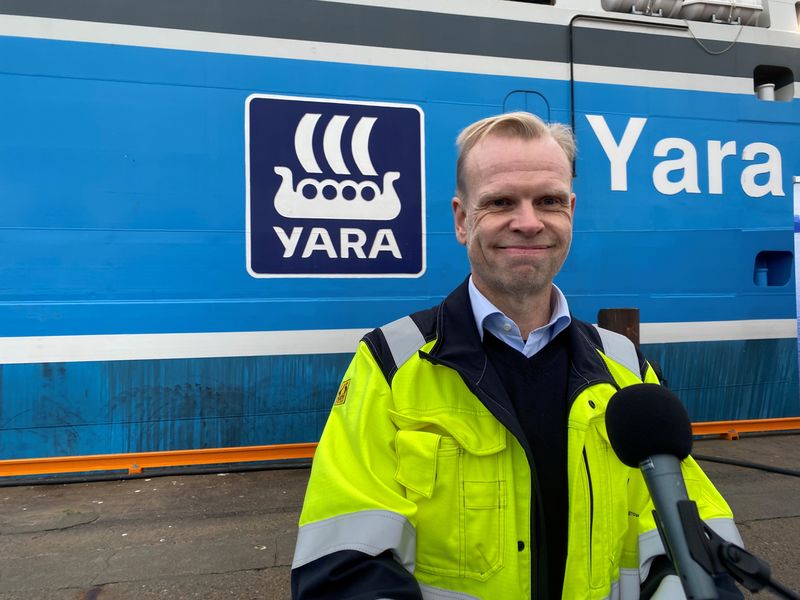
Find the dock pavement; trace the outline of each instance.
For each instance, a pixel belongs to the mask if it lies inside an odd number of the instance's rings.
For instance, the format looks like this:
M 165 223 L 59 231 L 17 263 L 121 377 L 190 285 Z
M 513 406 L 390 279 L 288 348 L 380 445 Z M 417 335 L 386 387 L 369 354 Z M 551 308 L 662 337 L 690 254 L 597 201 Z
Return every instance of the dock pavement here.
M 193 475 L 174 474 L 125 480 L 0 487 L 0 600 L 31 600 L 257 599 L 280 600 L 290 598 L 289 575 L 298 518 L 309 472 L 307 467 Z M 800 590 L 800 477 L 703 460 L 699 462 L 730 503 L 747 547 L 771 565 L 774 577 L 793 590 Z M 800 472 L 800 433 L 751 435 L 732 441 L 717 437 L 695 440 L 694 455 L 766 465 Z M 765 590 L 753 598 L 772 598 Z

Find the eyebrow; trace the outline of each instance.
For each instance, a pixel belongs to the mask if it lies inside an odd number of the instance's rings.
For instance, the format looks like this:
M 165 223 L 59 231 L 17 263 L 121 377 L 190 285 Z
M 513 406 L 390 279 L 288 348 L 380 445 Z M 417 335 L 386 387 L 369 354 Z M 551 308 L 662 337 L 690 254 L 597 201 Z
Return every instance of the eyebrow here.
M 504 189 L 490 190 L 476 197 L 477 202 L 481 202 L 498 198 L 499 197 L 509 197 L 518 198 L 520 194 L 518 194 L 516 190 L 505 188 Z M 567 201 L 570 199 L 572 192 L 571 188 L 566 190 L 560 189 L 551 188 L 537 192 L 534 196 L 535 198 L 550 197 L 555 197 Z

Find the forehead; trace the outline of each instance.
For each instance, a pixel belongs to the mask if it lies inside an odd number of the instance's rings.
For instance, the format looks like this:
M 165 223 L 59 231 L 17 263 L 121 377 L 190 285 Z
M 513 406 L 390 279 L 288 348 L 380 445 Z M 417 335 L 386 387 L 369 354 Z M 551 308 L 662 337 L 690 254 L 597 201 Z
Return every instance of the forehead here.
M 526 139 L 500 134 L 490 134 L 475 145 L 466 158 L 465 165 L 466 181 L 470 188 L 509 177 L 528 178 L 538 177 L 553 181 L 560 181 L 570 188 L 572 176 L 571 166 L 563 150 L 551 136 L 532 139 Z

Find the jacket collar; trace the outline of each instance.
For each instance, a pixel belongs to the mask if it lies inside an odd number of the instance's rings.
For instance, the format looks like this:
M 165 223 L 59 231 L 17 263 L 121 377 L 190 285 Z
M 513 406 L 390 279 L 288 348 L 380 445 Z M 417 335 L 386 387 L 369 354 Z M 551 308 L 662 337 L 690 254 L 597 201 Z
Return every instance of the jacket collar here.
M 439 362 L 457 366 L 459 371 L 472 382 L 478 384 L 486 368 L 488 358 L 483 350 L 481 338 L 477 330 L 468 291 L 468 277 L 459 286 L 452 291 L 438 307 L 436 322 L 436 343 L 429 354 Z
M 428 355 L 435 361 L 456 368 L 470 385 L 480 388 L 499 400 L 506 397 L 502 383 L 490 365 L 477 330 L 469 297 L 467 278 L 439 304 L 436 322 L 436 342 Z M 568 388 L 568 397 L 571 401 L 581 390 L 589 385 L 600 382 L 610 383 L 616 387 L 614 380 L 598 353 L 602 346 L 599 335 L 593 326 L 572 317 L 572 322 L 565 332 L 569 337 L 571 367 Z

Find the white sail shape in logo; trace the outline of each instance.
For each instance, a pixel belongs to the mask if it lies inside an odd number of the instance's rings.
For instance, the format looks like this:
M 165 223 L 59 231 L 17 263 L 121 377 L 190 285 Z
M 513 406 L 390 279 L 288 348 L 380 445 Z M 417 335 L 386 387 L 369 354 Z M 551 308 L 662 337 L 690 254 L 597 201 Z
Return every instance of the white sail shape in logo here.
M 313 150 L 313 136 L 316 125 L 322 114 L 312 113 L 306 113 L 301 119 L 296 128 L 294 140 L 295 152 L 300 163 L 304 170 L 308 173 L 321 173 L 322 171 L 317 162 Z
M 349 117 L 340 115 L 337 115 L 332 118 L 325 131 L 323 139 L 323 145 L 324 153 L 329 164 L 333 171 L 338 175 L 349 175 L 350 173 L 344 161 L 341 150 L 341 140 L 344 127 Z
M 357 181 L 351 179 L 339 181 L 330 178 L 321 180 L 305 177 L 294 186 L 294 173 L 286 166 L 275 166 L 273 171 L 281 177 L 281 183 L 274 199 L 275 207 L 278 213 L 287 218 L 345 219 L 386 221 L 396 218 L 402 207 L 393 183 L 401 177 L 398 171 L 389 171 L 383 174 L 382 187 L 370 180 Z M 322 173 L 313 150 L 314 132 L 321 115 L 317 113 L 305 113 L 298 123 L 294 138 L 295 150 L 299 163 L 308 175 Z M 323 137 L 323 151 L 328 165 L 336 175 L 351 175 L 342 153 L 342 140 L 344 129 L 349 117 L 345 115 L 334 115 L 326 127 Z M 351 140 L 351 152 L 356 166 L 363 176 L 378 176 L 369 154 L 369 140 L 377 117 L 361 117 L 355 126 Z
M 354 130 L 352 138 L 352 151 L 354 160 L 361 173 L 368 176 L 378 176 L 374 168 L 371 161 L 368 149 L 369 138 L 373 127 L 377 119 L 374 117 L 364 117 L 359 120 Z

